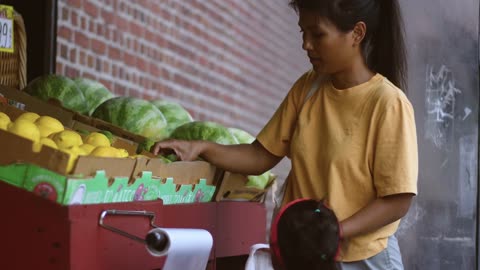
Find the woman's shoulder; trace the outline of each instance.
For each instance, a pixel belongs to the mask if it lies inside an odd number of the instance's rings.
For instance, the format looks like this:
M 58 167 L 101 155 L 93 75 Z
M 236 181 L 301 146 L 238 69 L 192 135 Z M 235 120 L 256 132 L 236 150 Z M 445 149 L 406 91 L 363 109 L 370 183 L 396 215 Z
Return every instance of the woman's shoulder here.
M 296 81 L 291 88 L 289 92 L 289 97 L 290 95 L 293 99 L 295 104 L 299 105 L 301 101 L 305 98 L 310 89 L 319 76 L 311 69 L 302 74 Z
M 386 107 L 388 107 L 394 104 L 402 103 L 411 106 L 411 104 L 406 94 L 398 87 L 385 77 L 379 74 L 380 78 L 379 82 L 374 92 L 374 97 L 377 103 L 381 104 Z

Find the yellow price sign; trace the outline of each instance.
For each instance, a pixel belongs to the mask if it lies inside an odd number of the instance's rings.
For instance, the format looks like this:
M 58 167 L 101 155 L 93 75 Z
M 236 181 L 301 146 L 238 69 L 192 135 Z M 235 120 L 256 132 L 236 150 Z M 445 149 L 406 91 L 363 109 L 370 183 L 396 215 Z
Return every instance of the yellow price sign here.
M 13 7 L 4 5 L 0 5 L 0 51 L 14 53 L 14 29 L 13 31 L 14 23 L 14 11 Z

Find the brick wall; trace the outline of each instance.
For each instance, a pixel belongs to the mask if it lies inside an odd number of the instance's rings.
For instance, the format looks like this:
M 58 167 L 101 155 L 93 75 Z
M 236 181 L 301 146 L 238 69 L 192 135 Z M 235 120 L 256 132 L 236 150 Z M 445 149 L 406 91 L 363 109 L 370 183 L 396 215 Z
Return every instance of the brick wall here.
M 58 25 L 56 73 L 73 77 L 81 76 L 99 80 L 116 94 L 139 97 L 146 99 L 164 98 L 179 102 L 190 111 L 195 119 L 216 121 L 225 125 L 239 127 L 256 135 L 269 119 L 293 83 L 308 67 L 305 54 L 301 49 L 301 40 L 295 12 L 288 7 L 287 0 L 192 0 L 186 1 L 168 0 L 58 0 Z M 279 174 L 285 174 L 285 170 L 280 170 Z

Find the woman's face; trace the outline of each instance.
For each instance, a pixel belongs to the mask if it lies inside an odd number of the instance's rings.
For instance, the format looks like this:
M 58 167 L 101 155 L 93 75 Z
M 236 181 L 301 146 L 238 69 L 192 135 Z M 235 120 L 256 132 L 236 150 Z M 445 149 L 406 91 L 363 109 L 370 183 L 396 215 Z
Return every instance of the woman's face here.
M 319 73 L 328 74 L 334 74 L 346 70 L 350 67 L 356 52 L 353 39 L 352 31 L 346 32 L 342 32 L 332 23 L 328 20 L 317 15 L 313 12 L 300 10 L 299 17 L 299 24 L 303 37 L 303 49 L 306 51 L 315 71 Z

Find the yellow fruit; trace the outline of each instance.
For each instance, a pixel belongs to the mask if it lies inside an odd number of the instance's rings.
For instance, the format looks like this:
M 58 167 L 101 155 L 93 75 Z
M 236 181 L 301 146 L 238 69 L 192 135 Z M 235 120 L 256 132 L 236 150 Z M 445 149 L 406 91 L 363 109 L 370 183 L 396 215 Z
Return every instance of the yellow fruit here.
M 92 132 L 86 137 L 85 142 L 87 144 L 89 144 L 97 147 L 100 146 L 110 146 L 110 141 L 108 138 L 108 137 L 101 133 L 96 132 Z
M 7 127 L 8 125 L 11 121 L 8 115 L 2 112 L 0 112 L 0 129 L 7 130 Z
M 85 143 L 79 146 L 79 148 L 80 148 L 88 155 L 92 154 L 91 153 L 95 148 L 95 146 L 88 144 Z
M 7 129 L 8 131 L 17 135 L 33 141 L 35 142 L 39 142 L 40 138 L 40 133 L 36 125 L 31 122 L 27 120 L 18 119 L 9 124 Z
M 21 119 L 21 120 L 25 120 L 29 121 L 33 123 L 34 122 L 41 116 L 36 113 L 32 112 L 24 112 L 26 113 L 22 113 L 15 121 Z
M 90 156 L 103 157 L 118 157 L 118 151 L 116 148 L 108 146 L 97 146 L 90 154 Z
M 117 151 L 117 157 L 121 158 L 125 158 L 129 156 L 129 155 L 128 151 L 124 149 L 118 148 Z
M 58 149 L 57 145 L 56 144 L 52 139 L 46 138 L 42 138 L 41 137 L 40 142 L 42 145 L 46 145 L 52 148 L 57 149 Z
M 79 146 L 83 144 L 83 142 L 81 136 L 77 133 L 73 131 L 69 130 L 65 130 L 57 133 L 54 133 L 52 137 L 52 134 L 51 137 L 58 147 L 60 149 L 67 149 L 75 146 Z
M 35 122 L 40 131 L 41 137 L 48 137 L 50 134 L 59 132 L 64 130 L 64 127 L 62 123 L 58 120 L 52 117 L 48 116 L 40 116 Z
M 69 148 L 63 149 L 60 150 L 68 154 L 69 154 L 69 158 L 67 166 L 67 173 L 73 172 L 72 171 L 79 156 L 83 156 L 87 155 L 86 152 L 79 147 L 78 146 L 74 146 Z

